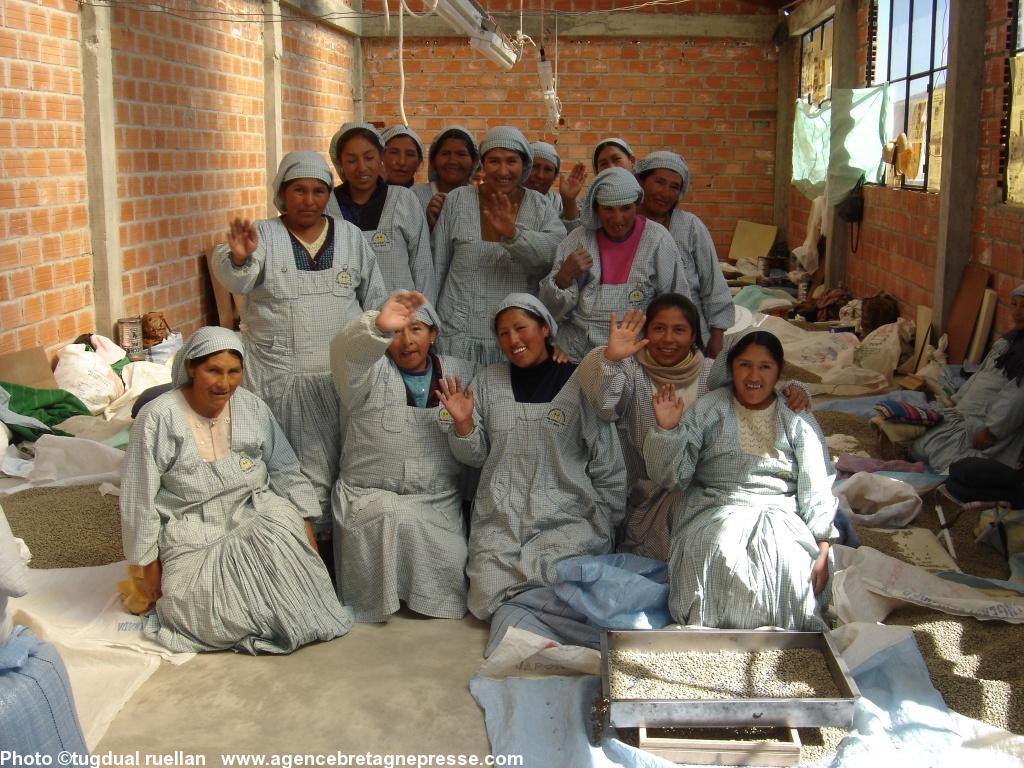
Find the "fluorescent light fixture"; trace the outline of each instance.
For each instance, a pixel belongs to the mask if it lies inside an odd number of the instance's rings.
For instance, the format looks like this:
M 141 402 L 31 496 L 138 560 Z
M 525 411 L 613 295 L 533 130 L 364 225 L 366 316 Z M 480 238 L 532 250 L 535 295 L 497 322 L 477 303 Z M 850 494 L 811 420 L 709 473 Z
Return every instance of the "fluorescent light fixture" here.
M 482 30 L 470 36 L 470 45 L 487 58 L 506 70 L 511 70 L 518 60 L 518 55 L 515 49 L 500 35 L 492 31 Z
M 483 14 L 475 5 L 467 0 L 437 0 L 437 5 L 434 12 L 445 21 L 453 30 L 461 35 L 471 36 L 479 32 L 482 28 Z

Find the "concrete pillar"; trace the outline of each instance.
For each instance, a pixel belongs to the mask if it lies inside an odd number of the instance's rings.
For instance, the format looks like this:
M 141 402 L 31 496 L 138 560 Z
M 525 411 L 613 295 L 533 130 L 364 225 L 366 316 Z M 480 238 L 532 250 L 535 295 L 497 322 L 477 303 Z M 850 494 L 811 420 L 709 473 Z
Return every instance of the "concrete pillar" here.
M 856 55 L 859 38 L 857 16 L 859 0 L 836 0 L 833 26 L 832 89 L 855 88 L 863 85 L 857 68 Z M 831 234 L 827 243 L 825 283 L 826 289 L 845 285 L 847 278 L 847 262 L 850 244 L 850 224 L 842 220 L 833 207 L 825 212 L 824 216 L 831 216 Z
M 799 53 L 799 38 L 790 37 L 780 46 L 778 51 L 777 106 L 775 160 L 774 221 L 782 234 L 787 233 L 789 222 L 789 199 L 792 175 L 792 149 L 795 91 L 793 84 L 793 77 Z M 796 244 L 789 243 L 791 248 Z
M 112 63 L 111 25 L 112 11 L 110 6 L 83 3 L 81 7 L 82 41 L 82 66 L 84 109 L 85 146 L 91 243 L 93 262 L 93 298 L 96 328 L 99 333 L 116 339 L 115 327 L 117 319 L 124 315 L 124 301 L 122 280 L 123 264 L 119 236 L 120 214 L 117 187 L 117 168 Z
M 985 3 L 952 2 L 949 29 L 949 55 L 942 134 L 942 150 L 938 232 L 933 292 L 933 327 L 938 334 L 945 329 L 964 268 L 971 259 L 973 241 L 972 229 L 976 190 L 981 104 L 981 93 L 984 79 Z

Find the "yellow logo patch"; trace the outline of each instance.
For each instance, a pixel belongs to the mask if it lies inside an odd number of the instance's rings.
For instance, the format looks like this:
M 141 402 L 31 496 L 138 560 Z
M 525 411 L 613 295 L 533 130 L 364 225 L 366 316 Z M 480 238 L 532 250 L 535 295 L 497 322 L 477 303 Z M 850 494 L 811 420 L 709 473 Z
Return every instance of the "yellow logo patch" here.
M 372 246 L 379 249 L 388 248 L 391 243 L 390 239 L 386 233 L 382 231 L 376 231 L 373 235 L 370 240 Z
M 549 411 L 547 415 L 547 420 L 552 423 L 560 426 L 564 424 L 566 419 L 565 413 L 560 409 L 554 408 Z
M 445 424 L 449 424 L 453 422 L 453 419 L 450 413 L 446 408 L 443 407 L 439 409 L 437 418 L 440 423 Z
M 346 286 L 351 284 L 351 276 L 347 272 L 343 271 L 338 273 L 337 272 L 336 281 L 339 285 L 344 285 Z

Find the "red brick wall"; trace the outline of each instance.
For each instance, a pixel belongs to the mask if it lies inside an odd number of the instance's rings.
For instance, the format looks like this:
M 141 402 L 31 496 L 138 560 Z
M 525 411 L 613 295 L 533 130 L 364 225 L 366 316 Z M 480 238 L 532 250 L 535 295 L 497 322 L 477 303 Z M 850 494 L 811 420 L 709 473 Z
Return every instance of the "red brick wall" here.
M 863 296 L 885 289 L 899 299 L 902 313 L 912 317 L 917 305 L 933 306 L 933 287 L 939 216 L 938 195 L 908 190 L 893 190 L 875 186 L 865 188 L 865 218 L 862 229 L 860 250 L 849 258 L 847 284 L 855 294 Z M 1010 325 L 1008 300 L 1011 287 L 1024 281 L 1024 257 L 1020 248 L 1024 237 L 1024 207 L 1004 205 L 999 170 L 1000 146 L 1000 122 L 1003 113 L 1004 91 L 1003 75 L 1008 32 L 1007 3 L 1000 0 L 990 0 L 987 5 L 988 18 L 984 52 L 985 74 L 980 121 L 977 194 L 973 213 L 974 231 L 971 260 L 993 273 L 992 285 L 998 289 L 1000 302 L 996 318 L 996 332 L 1005 331 Z M 790 213 L 790 234 L 804 231 L 807 213 L 793 206 Z M 867 46 L 862 43 L 858 51 L 858 70 L 862 84 Z M 866 41 L 867 19 L 863 7 L 860 14 L 858 36 Z
M 237 21 L 193 21 L 143 8 L 115 6 L 112 33 L 116 133 L 125 308 L 128 315 L 162 310 L 172 326 L 187 333 L 206 322 L 207 281 L 202 254 L 223 239 L 230 216 L 263 216 L 265 201 L 262 25 Z M 260 11 L 262 4 L 254 1 L 220 0 L 219 11 L 244 14 Z
M 87 210 L 79 17 L 77 4 L 71 0 L 4 0 L 0 5 L 0 201 L 0 354 L 42 345 L 52 351 L 93 327 L 92 270 Z
M 865 211 L 857 254 L 849 254 L 847 287 L 857 296 L 870 296 L 882 290 L 888 291 L 898 299 L 902 315 L 914 317 L 917 305 L 933 306 L 933 282 L 938 224 L 939 196 L 934 194 L 876 187 L 865 187 Z
M 353 94 L 354 84 L 353 51 L 354 47 L 352 38 L 334 29 L 311 22 L 292 22 L 283 25 L 284 55 L 282 59 L 283 151 L 304 150 L 318 151 L 327 156 L 330 139 L 344 121 L 351 120 L 354 109 Z
M 627 140 L 639 158 L 656 149 L 671 149 L 685 156 L 693 178 L 684 205 L 707 223 L 720 252 L 726 253 L 737 218 L 766 222 L 772 221 L 776 101 L 777 52 L 769 42 L 735 41 L 712 39 L 614 40 L 559 40 L 558 85 L 565 124 L 557 133 L 545 132 L 546 113 L 537 79 L 538 52 L 532 48 L 510 73 L 477 55 L 463 39 L 425 40 L 405 40 L 406 95 L 405 109 L 411 125 L 426 142 L 448 123 L 464 124 L 480 138 L 490 126 L 515 124 L 531 139 L 557 140 L 564 168 L 580 160 L 590 168 L 593 148 L 600 139 L 617 135 Z M 393 124 L 399 113 L 397 45 L 391 40 L 363 40 L 366 118 Z

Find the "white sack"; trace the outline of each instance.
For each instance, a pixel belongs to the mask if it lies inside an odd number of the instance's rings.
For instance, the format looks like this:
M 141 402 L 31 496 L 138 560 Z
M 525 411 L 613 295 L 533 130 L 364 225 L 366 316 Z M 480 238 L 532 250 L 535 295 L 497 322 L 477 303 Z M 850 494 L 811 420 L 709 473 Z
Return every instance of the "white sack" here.
M 103 411 L 104 418 L 108 420 L 130 420 L 132 406 L 141 394 L 151 387 L 171 383 L 171 376 L 172 370 L 170 366 L 152 362 L 140 361 L 127 364 L 121 371 L 125 386 L 125 391 L 121 396 L 111 402 Z
M 580 646 L 562 645 L 555 641 L 515 627 L 510 627 L 499 644 L 477 671 L 477 675 L 492 678 L 545 676 L 552 675 L 599 675 L 601 657 L 598 651 Z
M 900 331 L 898 323 L 891 323 L 879 327 L 870 333 L 861 343 L 854 355 L 854 362 L 857 366 L 878 372 L 891 381 L 901 356 L 901 350 Z
M 873 527 L 903 527 L 916 518 L 922 507 L 922 501 L 912 486 L 901 480 L 867 472 L 858 472 L 835 487 L 833 491 L 839 502 L 839 509 L 851 515 L 856 522 Z
M 858 621 L 877 622 L 884 621 L 891 611 L 902 604 L 919 605 L 953 615 L 972 616 L 980 620 L 1000 620 L 1012 623 L 1024 623 L 1024 599 L 991 596 L 983 591 L 943 579 L 927 571 L 883 554 L 869 547 L 862 546 L 844 559 L 845 568 L 835 573 L 832 581 L 834 605 L 840 621 L 846 623 Z
M 58 354 L 59 359 L 54 373 L 54 377 L 58 386 L 78 397 L 94 415 L 100 412 L 113 400 L 125 392 L 123 384 L 117 375 L 101 356 L 91 351 L 87 351 L 85 344 L 68 344 Z

